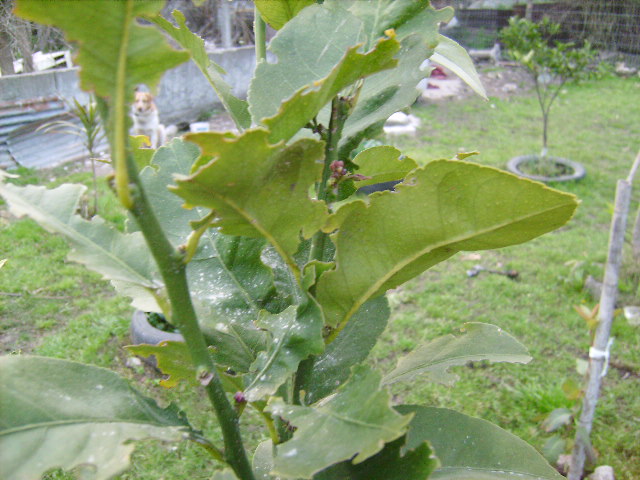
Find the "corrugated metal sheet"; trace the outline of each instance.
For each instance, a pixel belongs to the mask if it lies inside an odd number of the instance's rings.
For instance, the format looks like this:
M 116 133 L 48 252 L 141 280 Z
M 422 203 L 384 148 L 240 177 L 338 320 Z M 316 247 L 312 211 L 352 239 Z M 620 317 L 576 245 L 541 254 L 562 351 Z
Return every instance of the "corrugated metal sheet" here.
M 80 138 L 76 135 L 41 131 L 37 129 L 46 123 L 56 120 L 64 120 L 80 125 L 80 121 L 71 114 L 66 111 L 65 103 L 57 97 L 30 100 L 23 102 L 0 103 L 0 167 L 5 168 L 15 167 L 19 165 L 31 168 L 45 168 L 52 167 L 69 162 L 87 158 L 87 153 Z M 107 143 L 104 139 L 99 146 L 98 150 L 107 150 Z

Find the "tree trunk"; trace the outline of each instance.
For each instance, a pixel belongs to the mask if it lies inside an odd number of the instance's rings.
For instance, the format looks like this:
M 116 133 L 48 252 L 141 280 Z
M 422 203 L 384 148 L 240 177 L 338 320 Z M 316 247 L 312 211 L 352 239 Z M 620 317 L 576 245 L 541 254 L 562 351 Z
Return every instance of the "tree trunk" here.
M 11 40 L 8 34 L 4 31 L 0 31 L 0 72 L 4 75 L 10 75 L 15 73 L 13 62 L 14 59 L 12 54 L 11 47 Z
M 15 38 L 16 44 L 23 58 L 23 72 L 26 73 L 34 72 L 35 70 L 33 59 L 33 52 L 31 44 L 31 27 L 30 22 L 22 21 L 16 25 L 15 32 Z

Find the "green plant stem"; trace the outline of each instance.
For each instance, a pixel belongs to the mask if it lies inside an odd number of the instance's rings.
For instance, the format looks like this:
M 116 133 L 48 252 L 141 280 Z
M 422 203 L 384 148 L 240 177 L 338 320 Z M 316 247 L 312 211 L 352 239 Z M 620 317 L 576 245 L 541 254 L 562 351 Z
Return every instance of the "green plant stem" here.
M 349 113 L 349 104 L 346 99 L 336 96 L 332 101 L 330 122 L 325 137 L 325 154 L 323 171 L 321 181 L 318 185 L 316 193 L 319 200 L 326 201 L 328 197 L 328 183 L 331 173 L 331 164 L 338 159 L 338 146 L 344 125 Z M 313 237 L 310 255 L 310 260 L 324 260 L 323 256 L 328 235 L 323 232 L 317 232 Z
M 256 5 L 254 8 L 254 36 L 256 59 L 256 63 L 266 59 L 266 25 Z
M 215 411 L 223 433 L 225 447 L 224 458 L 241 480 L 254 480 L 254 475 L 247 457 L 240 433 L 238 416 L 228 400 L 220 379 L 209 355 L 207 344 L 198 324 L 197 317 L 190 296 L 186 275 L 186 265 L 183 255 L 171 245 L 158 221 L 142 188 L 135 162 L 128 152 L 126 166 L 128 171 L 127 176 L 132 182 L 132 204 L 130 210 L 140 227 L 162 275 L 172 308 L 172 319 L 179 328 L 189 349 L 192 359 Z

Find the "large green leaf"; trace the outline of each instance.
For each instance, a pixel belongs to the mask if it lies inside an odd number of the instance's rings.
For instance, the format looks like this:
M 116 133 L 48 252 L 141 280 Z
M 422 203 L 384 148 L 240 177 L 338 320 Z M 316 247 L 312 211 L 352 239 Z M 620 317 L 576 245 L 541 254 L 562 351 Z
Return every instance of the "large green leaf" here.
M 327 76 L 340 61 L 349 49 L 363 41 L 361 22 L 344 9 L 329 10 L 319 5 L 313 5 L 304 9 L 283 27 L 271 41 L 269 48 L 277 57 L 277 63 L 261 62 L 256 68 L 248 93 L 249 107 L 254 123 L 258 123 L 264 118 L 275 116 L 282 102 L 289 98 L 299 89 Z
M 105 122 L 111 147 L 111 154 L 116 173 L 115 184 L 119 199 L 126 208 L 132 208 L 133 202 L 127 170 L 127 159 L 130 154 L 127 150 L 127 105 L 133 98 L 135 88 L 140 84 L 145 84 L 154 91 L 163 73 L 188 59 L 189 55 L 172 49 L 163 35 L 153 27 L 140 25 L 136 17 L 146 15 L 153 16 L 159 12 L 163 4 L 154 0 L 122 0 L 113 2 L 97 0 L 85 0 L 81 2 L 56 2 L 56 8 L 51 8 L 51 2 L 46 0 L 21 0 L 17 5 L 16 11 L 24 17 L 37 22 L 56 26 L 64 30 L 68 40 L 75 42 L 78 47 L 78 63 L 83 66 L 79 73 L 81 89 L 97 94 L 102 118 Z
M 239 372 L 246 372 L 260 350 L 264 348 L 265 336 L 254 324 L 260 311 L 276 295 L 272 271 L 261 262 L 261 254 L 265 244 L 264 239 L 223 235 L 214 228 L 209 228 L 203 233 L 196 251 L 187 267 L 187 275 L 193 301 L 197 311 L 201 327 L 217 351 L 216 359 L 219 364 L 229 366 Z M 167 146 L 158 149 L 150 166 L 142 171 L 140 177 L 158 219 L 163 226 L 166 235 L 176 248 L 186 243 L 193 230 L 191 224 L 201 222 L 209 213 L 209 209 L 202 207 L 187 209 L 182 207 L 182 200 L 167 189 L 177 175 L 187 175 L 198 157 L 199 149 L 192 143 L 176 139 Z
M 250 127 L 251 122 L 247 102 L 238 98 L 232 94 L 231 87 L 222 76 L 226 73 L 221 67 L 211 60 L 206 52 L 203 39 L 189 30 L 186 24 L 184 15 L 176 9 L 172 14 L 178 26 L 177 27 L 159 15 L 148 18 L 166 32 L 184 48 L 189 51 L 194 62 L 202 72 L 213 88 L 225 108 L 229 113 L 240 130 Z
M 576 197 L 549 188 L 540 183 L 529 181 L 493 168 L 460 161 L 438 160 L 412 172 L 394 191 L 373 195 L 368 206 L 360 202 L 348 213 L 335 237 L 337 266 L 335 270 L 327 272 L 318 280 L 317 295 L 330 325 L 344 325 L 363 303 L 403 283 L 459 251 L 493 249 L 521 243 L 553 230 L 565 224 L 571 217 L 577 206 Z M 369 262 L 372 256 L 376 258 L 376 263 Z
M 198 303 L 206 304 L 214 312 L 203 310 L 205 314 L 236 318 L 251 314 L 255 320 L 257 313 L 274 293 L 273 276 L 269 269 L 261 262 L 260 257 L 264 244 L 263 240 L 222 235 L 215 229 L 208 229 L 202 236 L 188 268 L 188 273 L 192 294 Z M 183 208 L 181 198 L 170 192 L 167 187 L 172 184 L 176 175 L 188 175 L 199 154 L 198 146 L 175 138 L 168 146 L 160 148 L 153 157 L 152 165 L 141 172 L 141 180 L 156 215 L 169 239 L 175 247 L 186 244 L 193 231 L 192 224 L 202 221 L 209 213 L 209 209 L 200 207 L 189 209 Z
M 312 371 L 304 381 L 302 389 L 306 392 L 304 400 L 306 404 L 311 404 L 325 397 L 337 389 L 349 377 L 351 367 L 365 360 L 380 335 L 384 331 L 390 313 L 386 297 L 382 296 L 365 303 L 356 313 L 347 326 L 334 341 L 329 344 L 323 353 L 315 358 Z
M 403 435 L 410 420 L 410 416 L 400 416 L 390 408 L 388 394 L 379 389 L 380 375 L 364 366 L 354 367 L 351 379 L 338 390 L 335 395 L 311 407 L 288 405 L 279 399 L 271 400 L 267 409 L 275 416 L 281 417 L 297 428 L 292 439 L 277 446 L 273 470 L 273 474 L 289 477 L 311 478 L 314 474 L 333 464 L 349 459 L 354 463 L 359 463 L 381 451 L 385 443 L 395 440 Z
M 400 2 L 393 0 L 375 0 L 364 2 L 357 0 L 351 2 L 347 9 L 363 22 L 365 35 L 367 39 L 367 46 L 371 45 L 389 29 L 393 28 L 397 33 L 400 40 L 416 32 L 421 35 L 426 45 L 433 49 L 437 43 L 438 26 L 439 22 L 448 22 L 453 15 L 453 11 L 450 7 L 440 10 L 434 10 L 428 1 Z M 343 0 L 336 0 L 335 4 L 344 5 Z
M 480 81 L 472 61 L 465 49 L 452 40 L 438 33 L 438 24 L 448 22 L 453 16 L 453 9 L 447 7 L 440 10 L 435 10 L 429 6 L 429 2 L 399 2 L 392 0 L 377 0 L 365 2 L 355 0 L 349 10 L 363 21 L 365 30 L 370 43 L 372 38 L 378 38 L 387 28 L 395 28 L 399 41 L 412 34 L 420 34 L 425 44 L 431 50 L 427 57 L 451 70 L 470 86 L 475 91 L 484 98 L 486 98 L 485 90 Z
M 478 323 L 467 323 L 462 330 L 463 334 L 459 336 L 447 335 L 436 339 L 412 352 L 399 360 L 396 368 L 384 377 L 383 383 L 390 384 L 399 381 L 410 381 L 419 375 L 430 380 L 451 385 L 458 379 L 457 375 L 448 372 L 449 367 L 463 365 L 471 361 L 487 360 L 495 362 L 528 363 L 531 359 L 526 348 L 515 339 L 500 328 L 493 325 Z
M 396 57 L 399 63 L 395 69 L 376 74 L 366 79 L 359 96 L 356 108 L 345 124 L 340 145 L 342 154 L 346 156 L 378 123 L 383 122 L 392 114 L 413 104 L 419 94 L 417 84 L 430 73 L 420 69 L 423 62 L 432 55 L 439 40 L 438 29 L 439 23 L 449 21 L 453 11 L 449 8 L 435 10 L 429 6 L 429 2 L 399 2 L 387 0 L 377 0 L 366 2 L 355 0 L 348 9 L 362 20 L 370 42 L 374 36 L 380 36 L 387 29 L 394 28 L 398 39 L 401 43 L 401 48 Z M 327 112 L 322 119 L 326 121 Z
M 451 70 L 470 86 L 474 91 L 484 98 L 487 99 L 485 90 L 479 78 L 472 60 L 465 49 L 453 40 L 440 34 L 439 41 L 434 53 L 431 58 L 435 62 Z
M 276 30 L 281 29 L 286 23 L 297 15 L 302 9 L 315 3 L 315 0 L 255 0 L 255 5 L 258 9 L 262 17 L 270 26 Z
M 407 449 L 414 448 L 428 441 L 442 465 L 428 478 L 440 480 L 560 480 L 564 478 L 532 447 L 522 440 L 487 421 L 471 417 L 448 409 L 407 405 L 403 405 L 396 408 L 403 414 L 414 414 L 407 436 Z
M 391 146 L 376 146 L 360 152 L 353 160 L 359 167 L 357 173 L 370 178 L 357 182 L 358 187 L 389 181 L 402 180 L 407 174 L 418 166 L 414 160 L 404 155 L 398 150 Z
M 394 113 L 413 104 L 419 94 L 416 86 L 427 74 L 420 70 L 420 66 L 430 54 L 430 50 L 419 35 L 412 35 L 403 40 L 399 51 L 396 56 L 398 63 L 394 69 L 377 73 L 365 79 L 364 84 L 360 92 L 356 106 L 344 125 L 343 134 L 340 145 L 342 155 L 348 156 L 349 152 L 357 146 L 367 133 L 368 128 L 386 120 Z M 327 125 L 328 111 L 318 118 Z
M 383 450 L 361 463 L 355 464 L 348 461 L 342 462 L 313 476 L 313 480 L 426 480 L 439 464 L 428 444 L 423 443 L 410 450 L 404 449 L 406 438 L 402 438 L 386 444 Z
M 252 379 L 246 389 L 245 394 L 247 400 L 252 402 L 263 399 L 267 395 L 272 395 L 297 369 L 300 362 L 311 355 L 323 353 L 324 345 L 322 334 L 323 324 L 322 315 L 315 301 L 309 300 L 306 304 L 299 307 L 291 306 L 279 314 L 271 314 L 264 312 L 258 320 L 256 325 L 269 331 L 271 337 L 266 351 L 259 353 L 255 362 L 251 367 L 251 373 Z
M 121 293 L 132 298 L 132 303 L 135 307 L 148 311 L 160 311 L 156 298 L 163 286 L 154 261 L 140 233 L 124 234 L 109 226 L 100 217 L 95 217 L 90 221 L 85 220 L 76 214 L 79 201 L 86 188 L 81 185 L 64 184 L 52 190 L 37 186 L 18 187 L 11 184 L 0 183 L 0 193 L 8 203 L 12 213 L 17 216 L 27 215 L 33 219 L 50 232 L 61 234 L 70 242 L 72 249 L 69 258 L 85 265 L 110 280 L 116 289 Z
M 364 78 L 381 71 L 395 67 L 397 62 L 393 57 L 398 50 L 399 44 L 394 37 L 381 39 L 372 51 L 362 54 L 358 53 L 359 46 L 355 46 L 348 49 L 344 56 L 327 77 L 314 82 L 312 86 L 300 90 L 292 97 L 283 103 L 278 113 L 272 117 L 264 119 L 261 122 L 271 130 L 270 141 L 274 143 L 283 140 L 287 140 L 294 135 L 314 117 L 315 117 L 332 98 L 345 88 L 360 79 Z
M 134 89 L 138 84 L 145 84 L 153 90 L 165 71 L 189 59 L 188 53 L 175 51 L 159 31 L 149 26 L 143 26 L 136 22 L 136 17 L 145 15 L 152 16 L 158 14 L 162 7 L 162 3 L 154 0 L 123 0 L 115 2 L 107 2 L 100 0 L 84 0 L 80 2 L 57 2 L 53 9 L 50 0 L 18 0 L 15 13 L 38 23 L 54 25 L 65 31 L 67 39 L 76 42 L 78 49 L 77 63 L 81 65 L 80 82 L 82 90 L 93 91 L 100 97 L 114 99 L 122 95 L 122 100 L 127 101 L 133 97 Z
M 405 449 L 406 436 L 386 444 L 380 452 L 362 462 L 355 464 L 348 460 L 329 467 L 314 475 L 312 480 L 425 480 L 439 464 L 428 444 L 424 443 L 410 450 Z M 257 480 L 271 480 L 275 478 L 268 473 L 272 471 L 274 465 L 272 441 L 262 442 L 256 449 L 253 459 L 253 468 Z
M 272 41 L 271 49 L 278 55 L 278 64 L 263 63 L 256 68 L 256 75 L 249 92 L 250 107 L 254 120 L 268 126 L 272 132 L 270 138 L 273 142 L 291 137 L 312 118 L 339 92 L 357 80 L 394 67 L 398 61 L 392 58 L 398 51 L 399 45 L 395 38 L 384 37 L 384 30 L 376 33 L 362 53 L 358 53 L 367 39 L 362 22 L 345 10 L 340 2 L 332 2 L 327 9 L 318 5 L 306 9 L 286 26 Z M 273 82 L 279 85 L 280 93 L 273 95 Z M 297 49 L 291 49 L 290 44 L 295 44 Z M 299 68 L 308 64 L 308 68 Z
M 391 28 L 396 29 L 408 20 L 421 14 L 424 9 L 429 7 L 429 2 L 415 1 L 417 2 L 400 2 L 392 0 L 375 0 L 366 2 L 358 1 L 350 1 L 346 7 L 350 12 L 362 21 L 364 34 L 367 40 L 367 47 L 372 46 L 379 37 L 383 36 L 385 31 Z M 338 0 L 333 3 L 344 7 L 346 2 Z
M 0 477 L 9 480 L 29 480 L 40 477 L 47 470 L 58 467 L 68 469 L 80 466 L 91 466 L 86 469 L 87 476 L 98 479 L 110 478 L 126 469 L 134 446 L 132 440 L 155 438 L 167 441 L 179 441 L 188 432 L 188 424 L 175 408 L 162 409 L 152 400 L 141 395 L 129 387 L 127 382 L 111 371 L 68 361 L 41 357 L 17 356 L 0 357 L 0 375 L 3 387 L 0 391 Z
M 271 145 L 268 140 L 269 132 L 260 129 L 246 131 L 239 137 L 213 133 L 189 135 L 189 139 L 199 145 L 205 155 L 214 158 L 204 166 L 196 165 L 197 170 L 189 177 L 177 179 L 173 191 L 186 200 L 187 206 L 203 206 L 214 210 L 217 218 L 211 225 L 220 227 L 222 233 L 261 238 L 266 238 L 299 278 L 299 270 L 293 257 L 300 243 L 300 235 L 307 238 L 320 229 L 328 214 L 325 203 L 309 199 L 309 188 L 318 180 L 322 170 L 323 144 L 310 139 L 301 140 L 289 146 Z

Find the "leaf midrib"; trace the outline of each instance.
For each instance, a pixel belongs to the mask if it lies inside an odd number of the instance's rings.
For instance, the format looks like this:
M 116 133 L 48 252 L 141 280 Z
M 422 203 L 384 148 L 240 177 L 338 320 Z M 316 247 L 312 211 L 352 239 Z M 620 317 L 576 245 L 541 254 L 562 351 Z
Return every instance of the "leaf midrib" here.
M 296 279 L 300 279 L 300 274 L 299 269 L 294 260 L 283 248 L 276 239 L 261 223 L 257 217 L 252 216 L 235 202 L 226 196 L 220 194 L 213 189 L 208 188 L 206 184 L 200 182 L 194 179 L 187 180 L 187 181 L 201 188 L 207 193 L 227 205 L 252 227 L 256 229 L 272 245 L 294 273 Z
M 141 275 L 118 257 L 113 255 L 103 247 L 89 238 L 79 232 L 53 214 L 44 210 L 38 205 L 28 202 L 19 195 L 14 194 L 9 190 L 4 190 L 10 194 L 13 198 L 13 200 L 26 206 L 25 211 L 35 208 L 40 215 L 45 218 L 45 222 L 56 225 L 52 229 L 60 232 L 68 237 L 73 242 L 82 247 L 100 251 L 105 256 L 112 259 L 116 265 L 120 266 L 126 271 L 130 273 L 133 278 L 123 279 L 114 279 L 117 280 L 134 282 L 137 277 L 137 283 L 144 287 L 155 290 L 156 286 L 146 278 Z M 70 220 L 87 221 L 80 218 L 76 215 L 72 214 Z M 90 263 L 85 261 L 80 263 Z M 133 235 L 128 233 L 126 236 Z M 110 280 L 115 280 L 111 277 Z
M 7 436 L 17 433 L 44 428 L 60 427 L 68 425 L 80 425 L 103 424 L 121 424 L 140 425 L 165 428 L 176 428 L 187 429 L 187 425 L 154 423 L 149 422 L 129 420 L 89 419 L 70 419 L 68 420 L 62 420 L 45 422 L 41 422 L 29 425 L 7 429 L 0 431 L 0 437 Z
M 484 354 L 467 355 L 463 355 L 447 358 L 439 361 L 427 363 L 428 364 L 404 370 L 400 374 L 392 375 L 395 371 L 399 369 L 400 365 L 383 378 L 382 384 L 389 384 L 389 379 L 397 381 L 408 375 L 416 373 L 420 373 L 420 370 L 431 370 L 432 368 L 439 367 L 447 363 L 453 363 L 449 366 L 460 366 L 469 361 L 478 360 L 488 360 L 494 363 L 499 363 L 499 360 L 491 360 L 494 358 L 519 357 L 527 357 L 531 360 L 531 356 L 527 354 L 505 354 L 483 353 Z M 513 360 L 512 363 L 527 363 L 525 360 Z M 490 356 L 492 358 L 481 358 Z M 456 364 L 453 362 L 462 362 Z
M 459 466 L 446 466 L 437 468 L 434 473 L 450 471 L 455 472 L 471 472 L 475 471 L 482 472 L 488 472 L 492 473 L 499 472 L 506 475 L 517 475 L 520 477 L 530 478 L 536 480 L 547 479 L 551 479 L 555 478 L 544 474 L 531 474 L 531 473 L 518 470 L 511 470 L 495 468 Z

